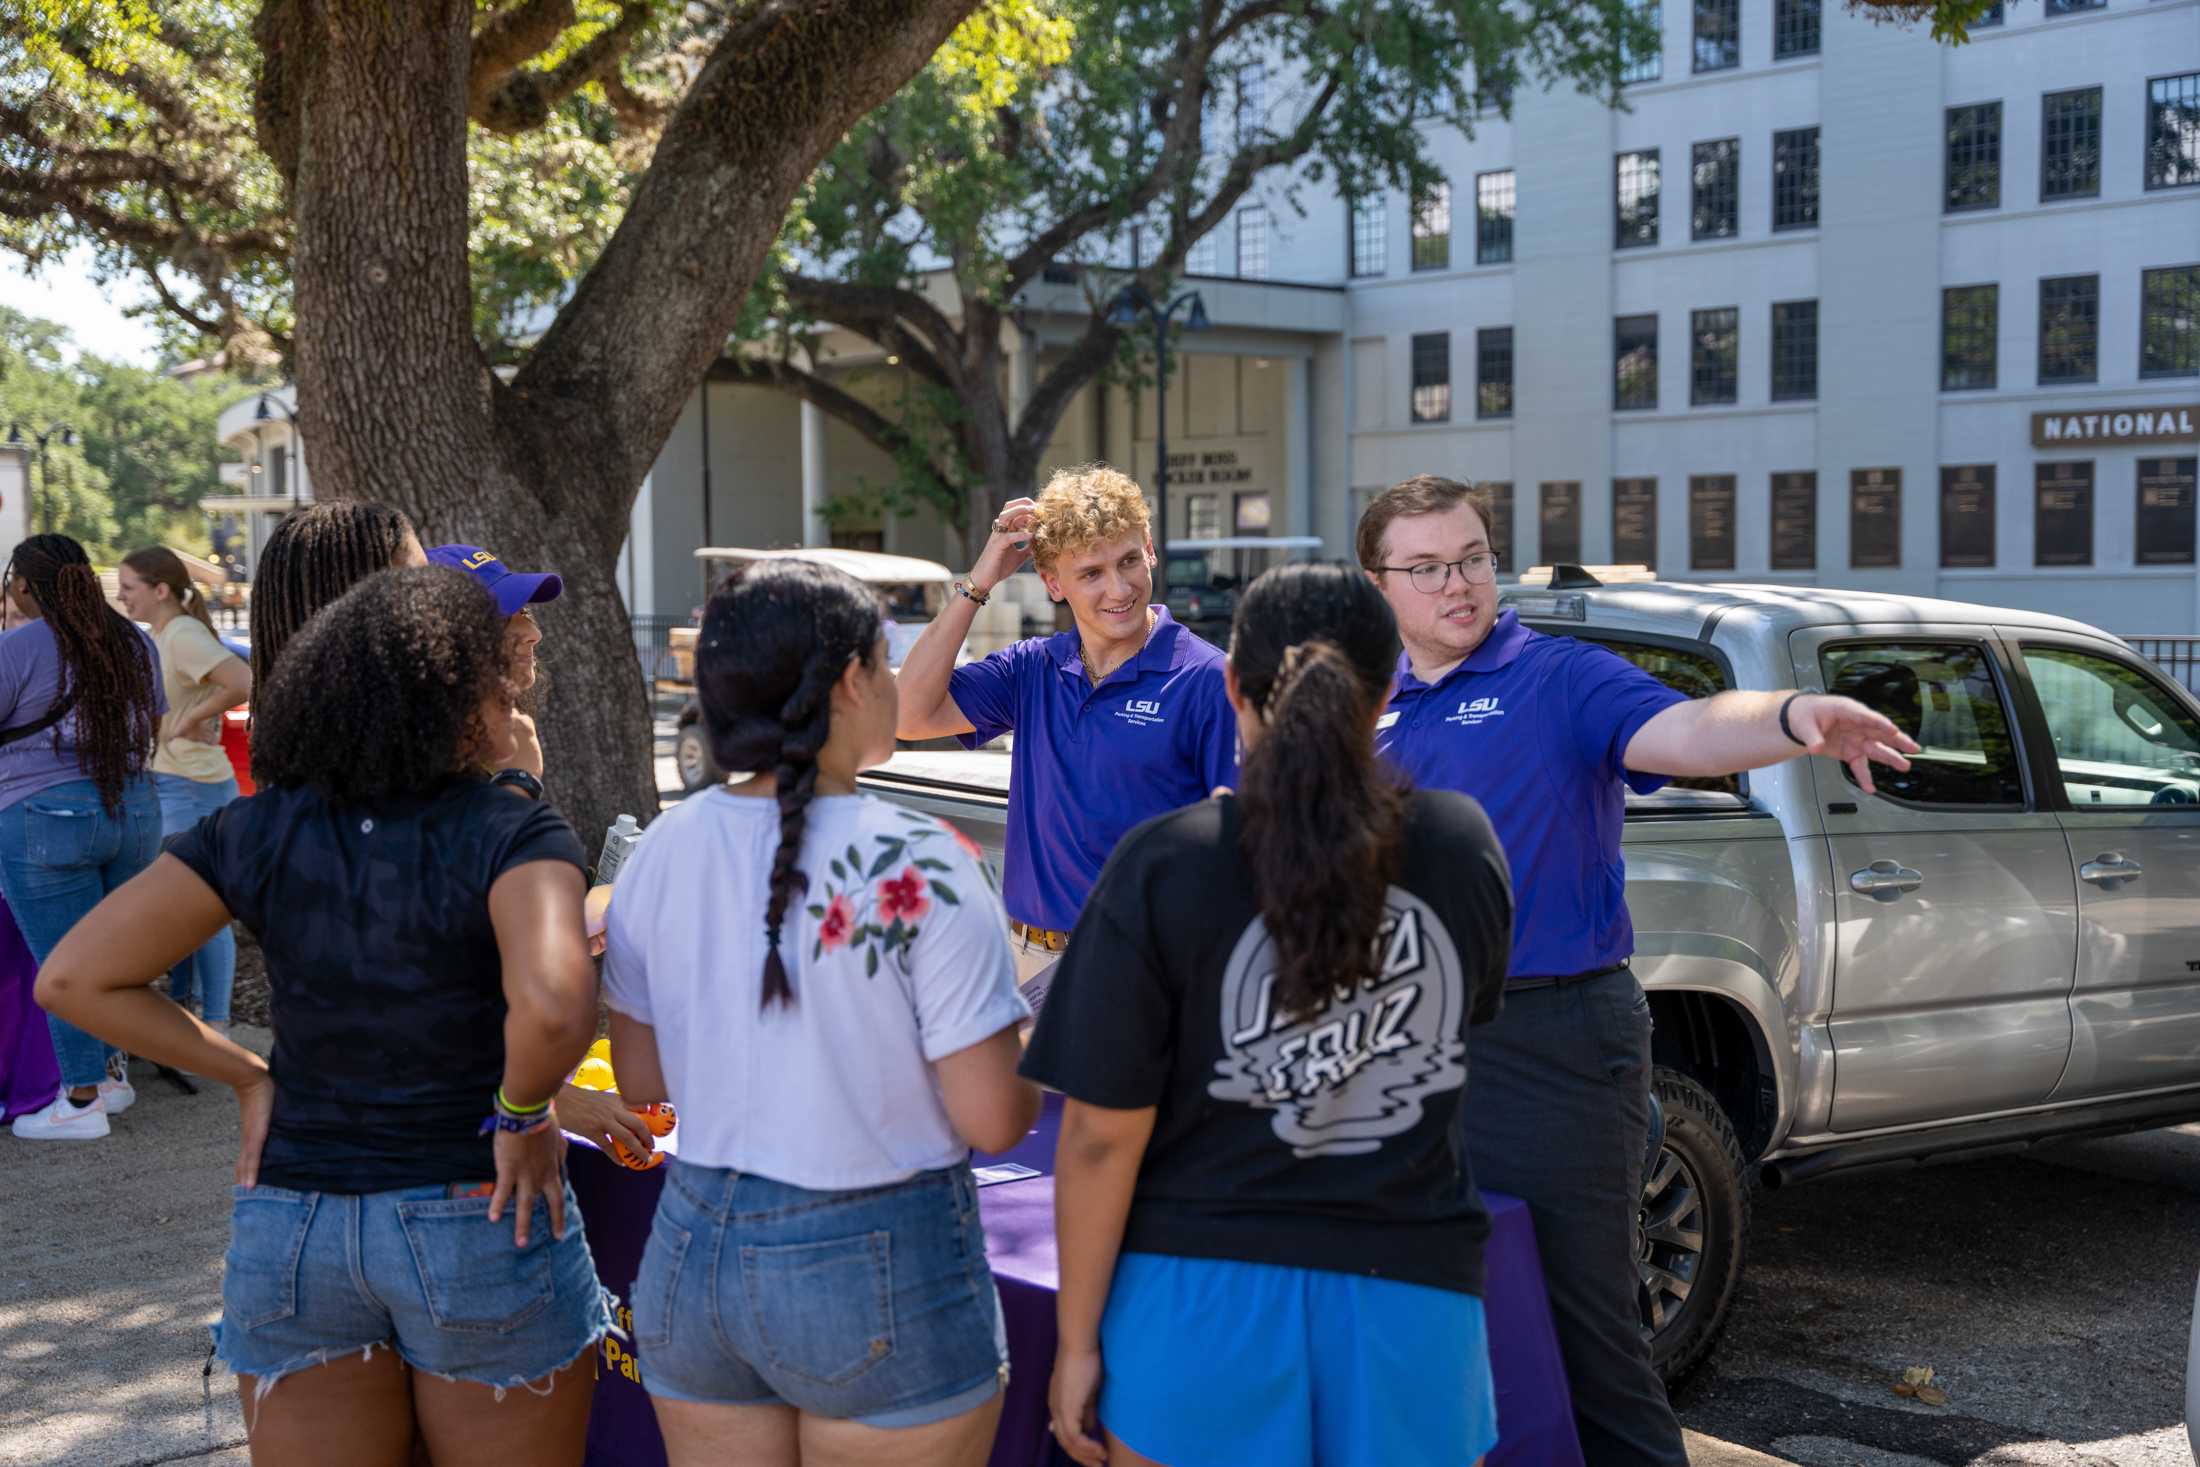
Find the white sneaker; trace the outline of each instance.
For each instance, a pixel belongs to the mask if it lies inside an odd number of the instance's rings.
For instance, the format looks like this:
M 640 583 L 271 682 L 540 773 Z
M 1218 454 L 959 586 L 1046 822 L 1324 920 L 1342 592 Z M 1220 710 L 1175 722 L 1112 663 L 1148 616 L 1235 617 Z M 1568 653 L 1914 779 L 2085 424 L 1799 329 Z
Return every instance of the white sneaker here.
M 96 1097 L 88 1103 L 79 1106 L 69 1099 L 67 1089 L 63 1087 L 52 1102 L 38 1111 L 16 1117 L 10 1128 L 16 1137 L 29 1140 L 77 1141 L 103 1138 L 110 1134 L 108 1114 L 102 1100 Z
M 109 1061 L 108 1075 L 98 1083 L 98 1093 L 106 1114 L 110 1117 L 124 1113 L 134 1102 L 138 1095 L 127 1077 L 129 1059 L 119 1054 Z

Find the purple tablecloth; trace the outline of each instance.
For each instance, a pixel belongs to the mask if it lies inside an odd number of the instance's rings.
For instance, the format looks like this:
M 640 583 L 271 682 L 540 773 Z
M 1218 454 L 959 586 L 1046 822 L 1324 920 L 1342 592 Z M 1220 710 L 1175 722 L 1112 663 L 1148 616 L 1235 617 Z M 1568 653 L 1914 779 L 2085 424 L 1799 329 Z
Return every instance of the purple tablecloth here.
M 5 903 L 0 903 L 0 1122 L 42 1108 L 54 1099 L 61 1081 L 46 1015 L 35 1003 L 33 989 L 38 967 Z
M 1013 1374 L 989 1467 L 1063 1467 L 1071 1461 L 1052 1444 L 1046 1399 L 1056 1340 L 1054 1298 L 1057 1279 L 1051 1172 L 1062 1101 L 1051 1094 L 1039 1123 L 1018 1148 L 976 1163 L 1017 1162 L 1046 1175 L 981 1187 L 980 1198 L 990 1261 L 1001 1291 Z M 1492 1217 L 1485 1297 L 1501 1437 L 1486 1467 L 1581 1467 L 1582 1459 L 1571 1416 L 1570 1397 L 1555 1342 L 1529 1214 L 1517 1199 L 1485 1193 Z M 570 1171 L 602 1282 L 618 1296 L 622 1324 L 662 1183 L 661 1171 L 633 1173 L 582 1142 L 571 1148 Z M 662 1442 L 627 1343 L 612 1338 L 604 1347 L 588 1437 L 589 1467 L 661 1467 Z

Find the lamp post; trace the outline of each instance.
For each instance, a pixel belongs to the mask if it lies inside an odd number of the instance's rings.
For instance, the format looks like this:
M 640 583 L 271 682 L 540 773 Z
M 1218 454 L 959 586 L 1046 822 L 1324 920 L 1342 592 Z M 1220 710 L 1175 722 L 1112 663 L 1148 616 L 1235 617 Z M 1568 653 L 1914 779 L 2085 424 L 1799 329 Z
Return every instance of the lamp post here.
M 50 424 L 43 432 L 33 431 L 27 435 L 20 425 L 11 424 L 6 442 L 12 446 L 21 446 L 27 438 L 37 446 L 39 465 L 39 484 L 32 494 L 32 514 L 29 527 L 35 534 L 39 529 L 37 519 L 48 519 L 45 529 L 52 530 L 50 516 L 45 513 L 45 499 L 50 475 L 47 455 L 49 441 L 57 436 L 64 447 L 71 446 L 76 442 L 72 427 L 61 424 Z
M 1107 319 L 1115 326 L 1136 326 L 1142 317 L 1151 323 L 1154 332 L 1157 369 L 1156 393 L 1157 413 L 1156 524 L 1157 560 L 1154 579 L 1156 598 L 1166 601 L 1167 576 L 1166 551 L 1168 535 L 1168 457 L 1166 437 L 1166 396 L 1169 355 L 1168 338 L 1171 322 L 1180 308 L 1188 308 L 1182 330 L 1203 331 L 1211 326 L 1198 290 L 1185 291 L 1163 306 L 1142 285 L 1133 283 L 1118 294 Z

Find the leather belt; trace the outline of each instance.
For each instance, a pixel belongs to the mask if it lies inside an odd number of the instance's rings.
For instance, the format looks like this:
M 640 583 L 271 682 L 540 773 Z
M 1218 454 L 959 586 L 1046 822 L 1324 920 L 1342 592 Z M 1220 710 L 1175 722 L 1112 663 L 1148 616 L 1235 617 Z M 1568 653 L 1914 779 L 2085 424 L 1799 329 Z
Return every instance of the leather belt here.
M 1009 924 L 1011 932 L 1025 940 L 1027 944 L 1053 952 L 1063 952 L 1068 945 L 1070 933 L 1037 927 L 1012 920 Z
M 1508 993 L 1548 988 L 1571 986 L 1629 971 L 1631 966 L 1628 960 L 1623 960 L 1618 964 L 1571 975 L 1516 977 L 1507 979 L 1504 989 Z

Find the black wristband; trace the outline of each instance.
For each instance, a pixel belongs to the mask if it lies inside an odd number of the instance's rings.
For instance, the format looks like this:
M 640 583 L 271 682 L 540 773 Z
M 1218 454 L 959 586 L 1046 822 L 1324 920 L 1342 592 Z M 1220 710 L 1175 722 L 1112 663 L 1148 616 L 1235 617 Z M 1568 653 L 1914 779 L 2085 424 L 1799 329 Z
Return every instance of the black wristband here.
M 544 786 L 538 778 L 526 770 L 514 767 L 500 770 L 492 776 L 491 783 L 497 786 L 515 788 L 535 801 L 540 802 L 544 799 Z
M 1808 747 L 1807 741 L 1799 737 L 1791 727 L 1789 717 L 1791 705 L 1807 693 L 1801 691 L 1797 691 L 1784 700 L 1779 709 L 1779 726 L 1782 733 L 1792 742 L 1801 747 Z

